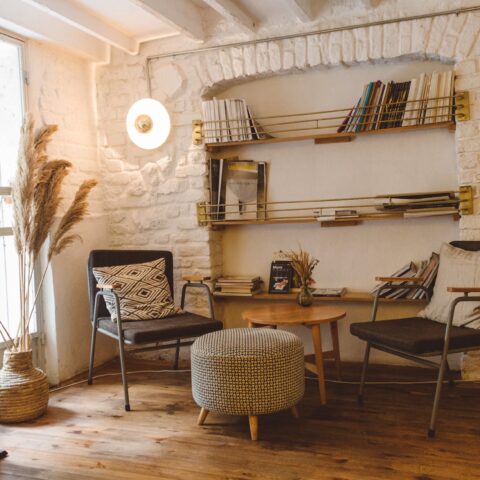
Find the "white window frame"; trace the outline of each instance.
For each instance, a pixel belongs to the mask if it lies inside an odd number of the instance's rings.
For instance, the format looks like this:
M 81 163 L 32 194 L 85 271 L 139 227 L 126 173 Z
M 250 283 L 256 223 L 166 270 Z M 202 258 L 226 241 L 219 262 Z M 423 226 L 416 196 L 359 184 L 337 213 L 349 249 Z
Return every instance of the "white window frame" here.
M 23 86 L 22 91 L 22 106 L 23 116 L 28 110 L 28 88 L 29 80 L 28 73 L 26 69 L 27 51 L 27 44 L 24 38 L 7 31 L 0 29 L 0 40 L 11 43 L 19 47 L 20 57 L 21 72 L 19 72 L 21 82 Z M 44 345 L 44 338 L 41 311 L 42 313 L 41 300 L 40 295 L 37 302 L 36 315 L 36 331 L 31 335 L 34 342 L 34 347 L 40 344 Z M 9 236 L 13 236 L 13 231 L 12 227 L 0 227 L 0 237 Z M 11 186 L 0 185 L 0 196 L 7 196 L 11 195 Z M 35 355 L 36 359 L 36 364 L 40 366 L 43 364 L 43 352 L 39 355 Z M 0 351 L 5 350 L 6 344 L 0 341 Z M 38 278 L 37 272 L 35 270 L 35 277 Z

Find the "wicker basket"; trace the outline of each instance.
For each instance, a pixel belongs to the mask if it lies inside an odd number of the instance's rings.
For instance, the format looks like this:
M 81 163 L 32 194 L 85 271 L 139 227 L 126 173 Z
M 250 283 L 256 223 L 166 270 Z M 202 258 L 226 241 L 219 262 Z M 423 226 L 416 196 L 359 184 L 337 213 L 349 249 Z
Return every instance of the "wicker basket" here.
M 0 423 L 15 423 L 34 419 L 44 414 L 47 408 L 49 394 L 47 377 L 41 370 L 34 367 L 32 363 L 32 351 L 20 352 L 11 352 L 5 351 L 4 356 L 3 367 L 0 371 Z

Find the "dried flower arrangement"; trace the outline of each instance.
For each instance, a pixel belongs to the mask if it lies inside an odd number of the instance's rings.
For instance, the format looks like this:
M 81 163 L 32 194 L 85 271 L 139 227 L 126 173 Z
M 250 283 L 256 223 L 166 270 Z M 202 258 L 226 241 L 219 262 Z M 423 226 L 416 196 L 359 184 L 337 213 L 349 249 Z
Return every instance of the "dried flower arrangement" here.
M 312 277 L 313 270 L 319 262 L 318 260 L 313 257 L 307 252 L 300 248 L 298 252 L 291 250 L 286 253 L 287 259 L 292 263 L 292 267 L 300 285 L 301 286 L 306 286 L 310 285 L 315 282 Z
M 68 174 L 71 163 L 65 160 L 50 160 L 45 149 L 59 127 L 52 125 L 44 126 L 36 134 L 33 121 L 29 116 L 22 127 L 16 176 L 12 188 L 13 211 L 14 221 L 13 229 L 19 260 L 20 290 L 20 321 L 16 336 L 12 337 L 0 319 L 0 334 L 9 352 L 21 352 L 30 350 L 30 340 L 29 327 L 47 270 L 53 257 L 58 254 L 80 237 L 70 231 L 86 216 L 88 206 L 87 197 L 96 184 L 96 179 L 85 180 L 80 186 L 72 202 L 61 219 L 56 229 L 51 235 L 46 264 L 35 292 L 32 294 L 34 268 L 44 244 L 53 227 L 58 209 L 62 200 L 61 191 L 63 181 Z

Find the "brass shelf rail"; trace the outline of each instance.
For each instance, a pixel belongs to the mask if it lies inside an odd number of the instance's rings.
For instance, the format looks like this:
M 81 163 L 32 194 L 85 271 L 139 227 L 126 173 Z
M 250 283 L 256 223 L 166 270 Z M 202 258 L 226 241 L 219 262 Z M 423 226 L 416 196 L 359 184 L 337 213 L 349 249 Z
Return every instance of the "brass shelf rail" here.
M 193 120 L 193 143 L 197 145 L 204 143 L 208 151 L 233 146 L 273 143 L 314 139 L 316 144 L 350 142 L 359 135 L 388 133 L 395 132 L 439 128 L 453 129 L 456 121 L 465 121 L 470 119 L 468 91 L 460 91 L 451 96 L 438 97 L 417 100 L 394 102 L 387 105 L 379 104 L 357 108 L 351 107 L 321 111 L 287 114 L 281 114 L 257 117 L 209 121 Z M 246 140 L 245 136 L 257 136 L 260 138 Z M 422 117 L 417 119 L 415 113 L 422 112 Z M 352 131 L 348 131 L 350 120 L 346 120 L 350 118 Z M 336 132 L 343 127 L 346 131 Z M 219 141 L 227 137 L 229 141 Z M 408 125 L 398 126 L 402 124 L 408 122 Z M 332 132 L 323 133 L 326 129 Z M 435 101 L 434 106 L 429 103 Z
M 341 198 L 308 200 L 276 201 L 261 203 L 228 204 L 224 203 L 215 205 L 205 202 L 197 202 L 197 218 L 199 226 L 216 227 L 239 225 L 301 223 L 318 223 L 323 226 L 344 226 L 357 225 L 364 221 L 377 220 L 414 218 L 450 215 L 457 219 L 462 215 L 468 215 L 473 213 L 473 192 L 471 186 L 465 185 L 454 191 L 424 192 Z

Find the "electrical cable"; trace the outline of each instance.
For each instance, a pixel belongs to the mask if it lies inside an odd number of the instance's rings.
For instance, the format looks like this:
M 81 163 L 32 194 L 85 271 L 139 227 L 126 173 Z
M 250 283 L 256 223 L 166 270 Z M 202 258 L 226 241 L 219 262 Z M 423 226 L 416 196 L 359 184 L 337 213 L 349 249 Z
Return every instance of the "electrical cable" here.
M 364 385 L 422 385 L 437 384 L 436 380 L 426 380 L 422 381 L 366 381 Z M 192 371 L 189 369 L 183 369 L 179 370 L 171 369 L 164 369 L 160 370 L 139 370 L 127 372 L 127 375 L 131 375 L 149 373 L 188 373 Z M 64 385 L 52 388 L 48 391 L 52 393 L 85 383 L 87 382 L 87 378 L 79 381 Z M 325 382 L 329 383 L 351 385 L 359 385 L 360 381 L 349 381 L 330 379 L 325 379 Z M 99 374 L 92 377 L 93 380 L 108 377 L 121 375 L 121 372 L 116 372 L 114 373 Z M 460 379 L 458 380 L 454 380 L 454 383 L 480 383 L 480 380 L 464 380 Z M 305 379 L 308 380 L 318 381 L 317 377 L 306 376 Z M 449 380 L 444 380 L 443 383 L 449 383 Z

